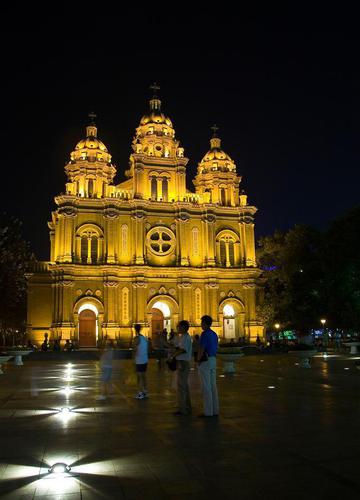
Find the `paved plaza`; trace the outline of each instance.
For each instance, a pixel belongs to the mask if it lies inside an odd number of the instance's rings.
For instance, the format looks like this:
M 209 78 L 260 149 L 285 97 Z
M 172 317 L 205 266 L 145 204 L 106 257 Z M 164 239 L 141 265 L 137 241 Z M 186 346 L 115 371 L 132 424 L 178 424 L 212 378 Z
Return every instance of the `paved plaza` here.
M 0 497 L 11 499 L 100 499 L 104 498 L 145 500 L 260 499 L 358 499 L 360 495 L 359 456 L 360 430 L 360 371 L 356 369 L 354 358 L 349 356 L 314 357 L 312 369 L 300 369 L 296 360 L 285 355 L 249 355 L 239 361 L 236 376 L 223 376 L 221 361 L 218 365 L 218 383 L 221 407 L 220 418 L 201 419 L 197 416 L 202 410 L 196 369 L 191 372 L 191 387 L 194 410 L 192 417 L 174 416 L 176 401 L 171 372 L 159 371 L 155 360 L 150 360 L 149 377 L 150 399 L 135 401 L 136 388 L 133 366 L 131 360 L 115 360 L 114 365 L 115 398 L 98 403 L 100 372 L 98 362 L 89 360 L 74 361 L 70 353 L 66 362 L 24 359 L 24 366 L 16 367 L 9 362 L 0 378 L 0 460 Z M 47 468 L 57 462 L 65 462 L 71 466 L 70 474 L 50 475 Z M 58 412 L 65 405 L 73 409 L 66 417 Z M 70 372 L 67 363 L 72 362 Z

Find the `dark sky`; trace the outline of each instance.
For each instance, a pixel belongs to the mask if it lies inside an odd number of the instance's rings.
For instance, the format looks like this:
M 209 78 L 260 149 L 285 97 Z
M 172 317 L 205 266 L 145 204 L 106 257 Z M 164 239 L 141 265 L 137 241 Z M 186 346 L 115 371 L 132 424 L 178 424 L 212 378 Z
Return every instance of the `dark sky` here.
M 176 132 L 190 160 L 188 166 L 188 184 L 190 188 L 197 164 L 208 149 L 211 125 L 217 122 L 224 149 L 236 162 L 249 202 L 259 207 L 255 231 L 258 237 L 302 222 L 322 229 L 333 219 L 359 203 L 360 117 L 359 32 L 354 13 L 264 12 L 260 15 L 223 11 L 198 14 L 184 12 L 164 18 L 155 11 L 145 13 L 141 9 L 105 15 L 89 12 L 87 16 L 64 10 L 57 14 L 7 10 L 2 12 L 1 23 L 2 71 L 1 84 L 2 144 L 1 152 L 2 192 L 2 209 L 21 218 L 24 223 L 24 233 L 39 258 L 47 259 L 49 250 L 47 222 L 54 207 L 53 197 L 64 190 L 65 179 L 64 166 L 77 141 L 83 137 L 89 111 L 94 110 L 98 115 L 99 136 L 106 144 L 118 169 L 117 181 L 121 181 L 128 162 L 134 130 L 148 106 L 149 86 L 154 80 L 160 83 L 163 109 L 172 119 Z

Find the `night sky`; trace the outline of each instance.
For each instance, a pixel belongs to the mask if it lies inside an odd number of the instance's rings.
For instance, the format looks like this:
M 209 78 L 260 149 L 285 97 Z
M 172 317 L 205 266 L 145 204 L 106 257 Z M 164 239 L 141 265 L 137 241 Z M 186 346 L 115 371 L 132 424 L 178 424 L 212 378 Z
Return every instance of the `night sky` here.
M 185 12 L 162 19 L 157 12 L 128 11 L 121 14 L 97 15 L 96 11 L 85 16 L 63 11 L 57 15 L 6 9 L 1 18 L 2 77 L 1 82 L 1 134 L 2 210 L 19 217 L 24 222 L 24 235 L 30 242 L 38 258 L 49 259 L 49 250 L 47 222 L 54 207 L 53 196 L 65 190 L 64 166 L 76 144 L 84 135 L 90 111 L 96 111 L 100 139 L 106 144 L 118 169 L 116 182 L 120 182 L 127 167 L 133 133 L 142 115 L 148 109 L 149 85 L 154 81 L 159 82 L 163 110 L 171 119 L 188 159 L 188 185 L 191 189 L 198 162 L 209 148 L 212 123 L 219 125 L 223 148 L 235 161 L 250 203 L 257 206 L 256 233 L 258 237 L 302 222 L 324 229 L 330 221 L 359 203 L 360 118 L 359 29 L 350 21 L 354 13 L 309 16 L 307 12 L 255 15 L 225 13 L 191 14 Z

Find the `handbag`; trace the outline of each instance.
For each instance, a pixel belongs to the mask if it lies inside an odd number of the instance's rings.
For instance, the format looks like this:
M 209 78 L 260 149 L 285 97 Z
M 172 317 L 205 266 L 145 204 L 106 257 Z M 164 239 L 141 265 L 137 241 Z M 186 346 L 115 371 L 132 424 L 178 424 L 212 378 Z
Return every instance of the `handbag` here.
M 175 371 L 177 367 L 177 363 L 175 358 L 170 358 L 166 360 L 166 363 L 170 371 Z
M 204 351 L 201 357 L 198 361 L 200 363 L 207 361 L 208 361 L 208 355 L 206 351 Z

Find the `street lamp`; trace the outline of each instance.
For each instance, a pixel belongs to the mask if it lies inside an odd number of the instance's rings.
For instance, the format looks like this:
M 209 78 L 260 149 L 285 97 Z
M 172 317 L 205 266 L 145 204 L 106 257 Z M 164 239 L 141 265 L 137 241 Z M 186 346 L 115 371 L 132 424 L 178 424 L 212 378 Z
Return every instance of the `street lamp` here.
M 275 323 L 274 326 L 276 330 L 276 339 L 279 340 L 279 333 L 280 325 L 279 323 Z
M 320 324 L 321 322 L 323 328 L 322 341 L 323 347 L 325 348 L 325 352 L 326 352 L 328 344 L 328 337 L 327 337 L 325 328 L 326 320 L 325 318 L 321 318 L 320 320 Z

